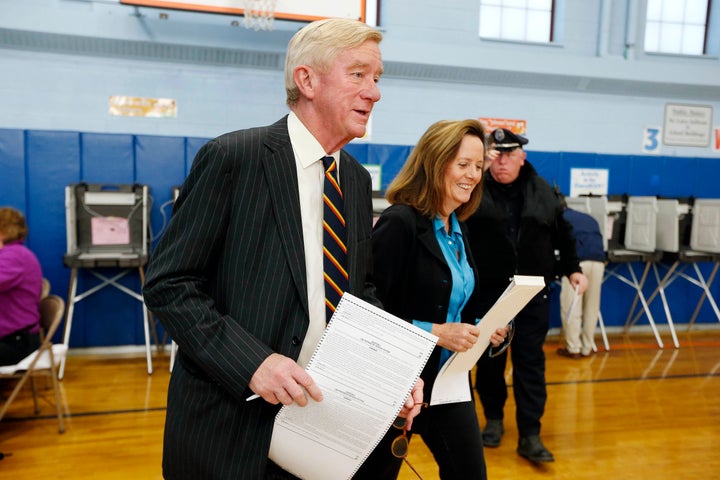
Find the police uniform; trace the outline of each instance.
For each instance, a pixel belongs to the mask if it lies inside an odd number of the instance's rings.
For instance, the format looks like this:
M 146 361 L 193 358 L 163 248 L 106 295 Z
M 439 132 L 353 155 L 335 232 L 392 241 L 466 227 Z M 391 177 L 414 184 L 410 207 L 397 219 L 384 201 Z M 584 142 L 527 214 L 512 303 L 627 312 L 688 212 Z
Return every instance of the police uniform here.
M 466 222 L 469 232 L 471 250 L 478 269 L 478 284 L 483 299 L 479 318 L 492 306 L 515 274 L 543 276 L 548 286 L 552 283 L 557 272 L 565 276 L 581 271 L 571 227 L 563 217 L 562 202 L 548 182 L 541 177 L 530 163 L 526 161 L 520 168 L 518 178 L 508 184 L 498 183 L 489 171 L 483 176 L 484 190 L 481 206 Z M 545 378 L 545 356 L 542 348 L 549 326 L 548 287 L 546 287 L 514 319 L 515 333 L 509 350 L 513 366 L 513 387 L 516 406 L 516 419 L 520 441 L 518 453 L 535 461 L 553 461 L 552 455 L 539 442 L 541 423 L 547 397 Z M 486 446 L 498 446 L 503 430 L 502 426 L 503 410 L 508 394 L 504 375 L 508 352 L 490 358 L 486 352 L 477 363 L 476 386 L 489 426 L 492 422 L 498 428 L 496 442 L 486 443 Z M 492 134 L 491 141 L 500 152 L 509 152 L 528 143 L 527 139 L 506 129 L 497 129 Z M 529 438 L 537 439 L 536 449 L 539 455 L 528 454 L 522 443 Z M 556 266 L 555 248 L 561 251 L 559 262 Z

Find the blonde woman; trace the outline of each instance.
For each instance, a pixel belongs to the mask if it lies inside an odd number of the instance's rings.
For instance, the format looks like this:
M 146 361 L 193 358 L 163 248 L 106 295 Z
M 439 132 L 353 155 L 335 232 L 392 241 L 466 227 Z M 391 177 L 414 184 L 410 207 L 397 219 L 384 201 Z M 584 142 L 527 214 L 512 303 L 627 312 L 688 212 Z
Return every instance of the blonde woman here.
M 388 189 L 386 197 L 391 205 L 381 215 L 373 231 L 374 280 L 378 297 L 387 311 L 439 337 L 439 342 L 421 375 L 425 385 L 424 398 L 426 402 L 432 402 L 431 391 L 438 372 L 451 353 L 467 351 L 477 342 L 479 333 L 475 304 L 476 273 L 463 221 L 479 206 L 482 193 L 481 181 L 485 154 L 485 131 L 477 120 L 439 121 L 429 127 Z M 486 474 L 481 433 L 473 400 L 427 407 L 414 420 L 412 431 L 419 434 L 436 459 L 441 479 L 486 479 Z M 356 478 L 396 478 L 404 456 L 391 447 L 400 432 L 392 428 L 360 470 Z M 492 344 L 499 345 L 507 335 L 506 330 L 500 329 L 493 335 Z

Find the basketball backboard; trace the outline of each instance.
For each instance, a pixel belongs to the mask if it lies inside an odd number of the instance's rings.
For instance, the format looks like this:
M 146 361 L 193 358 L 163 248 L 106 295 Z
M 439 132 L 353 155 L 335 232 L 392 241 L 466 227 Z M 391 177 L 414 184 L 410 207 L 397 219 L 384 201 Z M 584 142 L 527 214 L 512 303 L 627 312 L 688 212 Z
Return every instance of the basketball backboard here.
M 277 0 L 264 2 L 273 10 L 274 18 L 280 20 L 302 21 L 309 22 L 325 18 L 346 18 L 366 21 L 366 0 L 316 0 L 310 1 Z M 246 0 L 120 0 L 121 4 L 149 7 L 234 15 L 244 15 L 247 6 L 263 2 L 250 2 Z

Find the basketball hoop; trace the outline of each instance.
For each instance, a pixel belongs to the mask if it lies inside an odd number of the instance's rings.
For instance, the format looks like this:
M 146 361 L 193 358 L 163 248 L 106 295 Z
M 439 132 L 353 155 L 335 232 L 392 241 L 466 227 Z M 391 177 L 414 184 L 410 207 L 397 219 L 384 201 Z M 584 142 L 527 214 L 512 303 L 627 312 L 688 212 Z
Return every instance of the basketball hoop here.
M 243 23 L 245 28 L 252 29 L 256 31 L 263 30 L 273 30 L 274 13 L 277 0 L 243 0 L 244 10 L 244 18 Z

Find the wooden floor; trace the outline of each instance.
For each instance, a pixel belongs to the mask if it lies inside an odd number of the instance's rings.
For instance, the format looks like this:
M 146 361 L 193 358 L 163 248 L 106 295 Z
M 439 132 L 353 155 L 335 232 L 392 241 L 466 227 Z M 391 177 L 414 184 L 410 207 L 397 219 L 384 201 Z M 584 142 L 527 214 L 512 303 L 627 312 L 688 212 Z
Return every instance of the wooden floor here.
M 720 329 L 679 334 L 680 348 L 659 349 L 650 335 L 610 336 L 611 350 L 577 361 L 555 355 L 560 338 L 550 336 L 546 345 L 549 400 L 543 422 L 542 438 L 557 460 L 553 463 L 535 467 L 515 453 L 517 441 L 512 394 L 506 409 L 506 434 L 499 448 L 484 450 L 490 480 L 539 478 L 566 479 L 720 479 Z M 52 405 L 45 403 L 39 416 L 34 417 L 28 389 L 16 402 L 0 425 L 0 450 L 6 457 L 0 461 L 0 479 L 55 479 L 152 480 L 161 478 L 160 465 L 168 372 L 168 353 L 155 355 L 155 372 L 148 377 L 144 356 L 70 356 L 61 386 L 67 406 L 66 433 L 59 435 Z M 413 437 L 409 459 L 426 480 L 438 478 L 436 465 L 419 437 Z M 400 479 L 417 478 L 405 466 Z

